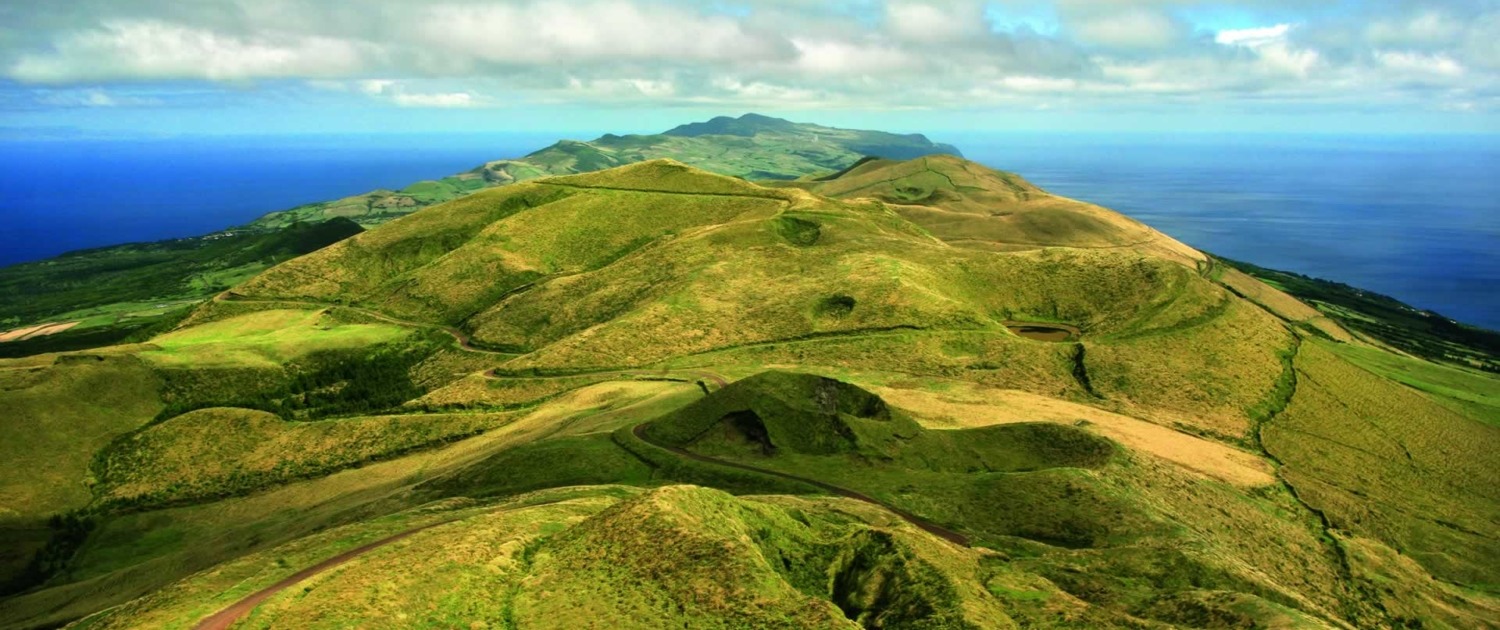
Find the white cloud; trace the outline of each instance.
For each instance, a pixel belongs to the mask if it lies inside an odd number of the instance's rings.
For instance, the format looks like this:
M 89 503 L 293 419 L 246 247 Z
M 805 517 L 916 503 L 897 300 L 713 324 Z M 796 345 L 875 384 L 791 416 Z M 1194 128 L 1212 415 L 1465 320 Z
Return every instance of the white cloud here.
M 887 4 L 885 16 L 886 26 L 899 40 L 929 43 L 938 43 L 969 39 L 982 36 L 988 28 L 984 18 L 984 5 L 979 2 L 924 2 L 894 1 Z
M 816 75 L 853 75 L 895 72 L 912 68 L 918 63 L 913 55 L 893 46 L 831 40 L 807 40 L 795 39 L 791 42 L 799 54 L 794 66 L 799 70 Z
M 24 103 L 101 107 L 129 105 L 118 85 L 130 81 L 232 83 L 234 91 L 296 77 L 305 85 L 408 107 L 482 107 L 529 101 L 666 104 L 753 103 L 788 107 L 949 108 L 1059 104 L 1181 101 L 1414 103 L 1432 110 L 1460 100 L 1487 111 L 1500 105 L 1500 11 L 1487 0 L 1406 0 L 1331 11 L 1300 11 L 1283 0 L 1280 20 L 1250 27 L 1212 31 L 1191 21 L 1199 0 L 1036 0 L 1015 14 L 1046 16 L 1049 28 L 994 31 L 988 20 L 1010 20 L 985 0 L 859 0 L 829 3 L 776 0 L 707 3 L 682 0 L 441 0 L 431 4 L 402 0 L 201 0 L 191 3 L 101 0 L 96 11 L 46 12 L 54 3 L 17 3 L 0 32 L 0 78 L 35 84 Z M 1257 8 L 1252 0 L 1221 0 L 1224 7 Z
M 1423 46 L 1440 45 L 1453 42 L 1463 31 L 1463 25 L 1455 17 L 1430 9 L 1414 17 L 1404 17 L 1397 19 L 1383 19 L 1372 22 L 1366 29 L 1366 41 L 1376 47 L 1402 47 L 1416 45 Z
M 450 108 L 462 108 L 473 107 L 478 104 L 472 94 L 465 92 L 456 92 L 452 93 L 400 93 L 393 95 L 392 99 L 395 104 L 402 107 Z
M 1054 93 L 1071 91 L 1078 87 L 1078 81 L 1073 79 L 1030 76 L 1007 76 L 999 82 L 1006 88 L 1020 92 L 1045 92 Z
M 1249 49 L 1256 55 L 1258 63 L 1247 69 L 1257 76 L 1279 76 L 1301 78 L 1305 79 L 1321 60 L 1321 55 L 1315 50 L 1296 47 L 1288 39 L 1294 28 L 1293 24 L 1281 23 L 1273 26 L 1222 30 L 1215 35 L 1215 42 L 1222 45 Z
M 460 108 L 475 107 L 481 104 L 479 99 L 469 92 L 414 92 L 400 82 L 388 79 L 369 79 L 356 82 L 355 88 L 360 92 L 373 97 L 382 98 L 402 107 L 443 108 Z
M 1284 40 L 1291 29 L 1291 24 L 1282 23 L 1273 26 L 1239 29 L 1219 30 L 1215 36 L 1215 42 L 1226 45 L 1255 47 Z
M 1076 38 L 1087 44 L 1126 49 L 1154 49 L 1165 48 L 1181 41 L 1188 34 L 1185 25 L 1169 16 L 1157 11 L 1146 9 L 1128 9 L 1121 11 L 1092 12 L 1089 16 L 1077 19 L 1071 24 L 1071 30 Z
M 24 82 L 55 83 L 114 79 L 124 77 L 143 79 L 190 79 L 231 80 L 299 76 L 334 76 L 361 68 L 359 47 L 345 41 L 326 37 L 237 37 L 206 30 L 153 20 L 118 20 L 104 23 L 101 28 L 72 32 L 59 37 L 52 51 L 25 53 L 10 67 L 8 75 Z
M 422 22 L 417 36 L 425 46 L 492 64 L 507 66 L 559 62 L 663 61 L 668 62 L 740 62 L 777 56 L 777 36 L 751 33 L 739 22 L 728 16 L 705 16 L 660 3 L 594 2 L 532 2 L 521 4 L 442 4 L 425 9 L 417 18 Z
M 1410 75 L 1421 75 L 1439 77 L 1457 77 L 1463 75 L 1465 71 L 1464 67 L 1452 58 L 1442 54 L 1428 54 L 1400 51 L 1382 51 L 1375 54 L 1376 59 L 1386 68 Z

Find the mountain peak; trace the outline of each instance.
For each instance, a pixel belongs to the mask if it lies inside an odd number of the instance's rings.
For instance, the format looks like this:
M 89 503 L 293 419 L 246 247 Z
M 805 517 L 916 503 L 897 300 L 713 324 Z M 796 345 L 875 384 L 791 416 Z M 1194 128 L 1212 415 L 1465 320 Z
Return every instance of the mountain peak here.
M 747 113 L 737 118 L 722 116 L 714 117 L 708 121 L 684 124 L 667 131 L 664 135 L 692 137 L 707 135 L 726 135 L 750 137 L 762 132 L 777 132 L 794 131 L 803 126 L 787 120 L 753 113 Z

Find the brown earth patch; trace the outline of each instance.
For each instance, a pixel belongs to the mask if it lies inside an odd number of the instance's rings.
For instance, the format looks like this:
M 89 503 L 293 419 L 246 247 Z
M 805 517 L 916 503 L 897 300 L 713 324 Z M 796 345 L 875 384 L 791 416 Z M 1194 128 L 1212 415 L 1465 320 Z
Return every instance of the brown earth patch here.
M 0 334 L 0 342 L 17 341 L 45 336 L 62 332 L 77 326 L 80 322 L 70 322 L 56 323 L 50 322 L 12 330 Z
M 876 392 L 890 403 L 911 413 L 920 424 L 933 429 L 962 429 L 1010 423 L 1042 421 L 1078 425 L 1112 439 L 1132 450 L 1151 454 L 1203 475 L 1242 487 L 1254 487 L 1275 483 L 1270 464 L 1260 457 L 1220 443 L 1139 419 L 1080 404 L 1021 391 L 973 387 L 940 393 L 909 389 L 877 388 Z

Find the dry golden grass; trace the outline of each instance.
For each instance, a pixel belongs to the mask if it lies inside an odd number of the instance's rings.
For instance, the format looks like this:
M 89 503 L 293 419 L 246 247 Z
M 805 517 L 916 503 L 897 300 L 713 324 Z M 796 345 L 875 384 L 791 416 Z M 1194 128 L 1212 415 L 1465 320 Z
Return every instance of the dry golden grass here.
M 932 156 L 904 162 L 880 161 L 867 163 L 832 181 L 797 184 L 826 196 L 845 199 L 869 197 L 891 204 L 905 218 L 925 228 L 939 238 L 959 246 L 1005 251 L 1043 247 L 1100 248 L 1125 248 L 1193 267 L 1206 258 L 1200 253 L 1143 224 L 1109 209 L 1049 194 L 1013 174 L 996 171 L 953 156 Z
M 0 342 L 7 342 L 22 339 L 34 332 L 54 324 L 50 323 L 43 323 L 10 330 L 0 334 Z
M 30 339 L 60 333 L 76 326 L 81 322 L 44 323 L 12 330 L 0 334 L 0 343 Z
M 1340 342 L 1353 342 L 1354 338 L 1352 334 L 1334 321 L 1315 309 L 1288 294 L 1238 270 L 1221 265 L 1222 272 L 1219 278 L 1220 282 L 1281 318 L 1294 322 L 1305 322 Z
M 1240 300 L 1228 300 L 1222 314 L 1201 324 L 1164 333 L 1087 344 L 1086 363 L 1093 387 L 1121 412 L 1169 426 L 1179 426 L 1232 441 L 1249 440 L 1251 424 L 1249 410 L 1262 403 L 1272 390 L 1284 368 L 1278 354 L 1291 346 L 1293 339 L 1282 323 L 1265 311 Z
M 1158 457 L 1214 479 L 1246 488 L 1276 483 L 1270 464 L 1261 457 L 1209 440 L 1138 419 L 1085 405 L 1015 390 L 1007 390 L 958 385 L 940 393 L 915 389 L 879 388 L 874 390 L 888 402 L 909 412 L 923 425 L 932 428 L 968 428 L 998 424 L 1041 421 L 1079 425 L 1112 439 L 1133 451 Z
M 616 429 L 621 420 L 631 419 L 631 415 L 640 409 L 654 407 L 664 401 L 676 401 L 679 405 L 702 394 L 695 384 L 666 381 L 623 381 L 617 380 L 590 384 L 568 392 L 551 400 L 524 418 L 528 422 L 553 427 L 548 436 L 578 435 Z
M 503 407 L 515 407 L 537 402 L 562 393 L 600 380 L 608 377 L 595 375 L 585 375 L 573 377 L 496 379 L 475 372 L 435 390 L 412 402 L 407 406 L 446 407 L 488 406 Z

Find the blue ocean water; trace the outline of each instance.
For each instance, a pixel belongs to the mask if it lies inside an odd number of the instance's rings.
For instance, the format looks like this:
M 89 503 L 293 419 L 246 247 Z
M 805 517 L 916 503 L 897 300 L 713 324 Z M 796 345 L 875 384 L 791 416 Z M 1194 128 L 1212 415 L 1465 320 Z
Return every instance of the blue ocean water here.
M 1472 324 L 1500 328 L 1500 136 L 1197 136 L 1002 134 L 941 137 L 978 162 L 1018 173 L 1049 190 L 1123 211 L 1193 246 L 1220 255 L 1330 279 L 1377 291 Z M 551 143 L 559 134 L 321 136 L 152 140 L 0 142 L 0 265 L 38 259 L 79 248 L 201 234 L 246 222 L 266 212 L 456 173 L 492 159 L 519 156 Z
M 420 180 L 438 178 L 467 170 L 490 160 L 523 155 L 556 141 L 556 133 L 422 136 L 413 135 L 245 137 L 127 140 L 53 140 L 0 142 L 0 266 L 39 259 L 80 248 L 199 235 L 248 222 L 268 212 L 384 188 L 398 189 Z
M 1500 330 L 1500 135 L 1350 136 L 1194 136 L 1005 134 L 950 138 L 970 159 L 1021 175 L 1051 192 L 1100 204 L 1128 214 L 1196 248 L 1230 258 L 1342 282 L 1391 296 L 1467 323 Z

